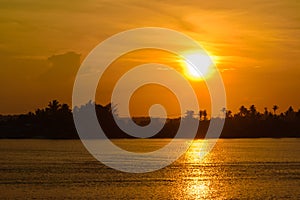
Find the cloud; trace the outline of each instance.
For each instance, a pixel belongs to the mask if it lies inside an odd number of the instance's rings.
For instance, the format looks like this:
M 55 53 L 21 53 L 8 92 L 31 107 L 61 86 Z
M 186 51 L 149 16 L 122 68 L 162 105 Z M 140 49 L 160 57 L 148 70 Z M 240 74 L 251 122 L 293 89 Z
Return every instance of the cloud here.
M 80 65 L 80 57 L 81 55 L 74 52 L 68 52 L 66 53 L 52 56 L 47 59 L 50 65 L 50 67 L 46 72 L 42 74 L 39 78 L 40 81 L 52 81 L 56 83 L 61 84 L 61 82 L 66 82 L 70 80 L 70 78 L 72 82 Z

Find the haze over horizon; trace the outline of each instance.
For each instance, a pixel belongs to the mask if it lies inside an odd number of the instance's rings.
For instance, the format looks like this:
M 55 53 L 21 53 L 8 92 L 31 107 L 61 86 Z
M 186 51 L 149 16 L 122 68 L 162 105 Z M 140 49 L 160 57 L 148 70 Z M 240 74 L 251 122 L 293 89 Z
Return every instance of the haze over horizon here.
M 279 106 L 278 112 L 285 111 L 291 105 L 297 110 L 300 106 L 300 53 L 300 12 L 300 2 L 289 0 L 285 1 L 265 0 L 245 0 L 242 4 L 237 2 L 210 1 L 158 1 L 144 2 L 127 0 L 115 2 L 90 0 L 85 2 L 79 1 L 56 1 L 13 0 L 9 1 L 1 1 L 0 5 L 0 49 L 1 71 L 0 88 L 1 93 L 0 106 L 0 114 L 25 113 L 47 105 L 50 100 L 55 99 L 71 104 L 72 90 L 74 79 L 81 62 L 96 45 L 112 35 L 129 29 L 149 26 L 169 28 L 184 33 L 198 41 L 209 53 L 219 69 L 223 78 L 226 89 L 228 109 L 236 112 L 241 105 L 249 106 L 253 104 L 261 111 L 267 106 L 270 112 L 274 104 Z M 173 63 L 174 57 L 161 53 L 141 53 L 126 55 L 115 62 L 114 65 L 122 66 L 140 63 L 136 56 L 144 56 L 142 62 L 156 60 L 168 64 Z M 110 100 L 100 91 L 98 95 L 104 98 L 100 103 L 106 103 Z M 204 100 L 202 109 L 209 109 L 210 100 Z M 205 87 L 204 83 L 194 81 L 193 86 L 201 88 Z M 210 96 L 203 91 L 204 99 Z M 108 84 L 104 90 L 108 90 Z

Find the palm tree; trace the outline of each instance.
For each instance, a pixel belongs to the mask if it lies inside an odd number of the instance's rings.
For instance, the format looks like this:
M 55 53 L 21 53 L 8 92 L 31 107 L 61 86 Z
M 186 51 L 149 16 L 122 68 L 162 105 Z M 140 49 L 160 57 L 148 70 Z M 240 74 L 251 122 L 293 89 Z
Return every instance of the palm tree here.
M 264 107 L 264 118 L 265 120 L 268 116 L 269 114 L 269 112 L 267 107 Z
M 251 105 L 249 109 L 251 110 L 249 111 L 253 114 L 256 114 L 257 111 L 255 105 Z
M 199 120 L 201 121 L 203 115 L 203 111 L 201 109 L 199 112 Z
M 49 103 L 47 109 L 48 110 L 53 113 L 54 113 L 60 109 L 61 105 L 58 101 L 59 100 L 54 100 L 50 102 Z
M 244 117 L 248 115 L 248 110 L 245 106 L 241 106 L 239 110 L 239 112 L 240 110 L 239 115 Z
M 278 110 L 280 108 L 276 105 L 274 105 L 272 109 L 274 110 L 274 115 L 276 115 L 276 110 Z
M 232 116 L 232 111 L 231 110 L 227 110 L 226 113 L 226 118 L 231 118 Z
M 289 119 L 293 119 L 295 116 L 296 115 L 292 106 L 291 105 L 285 113 L 285 116 Z
M 71 113 L 71 109 L 69 108 L 68 104 L 62 104 L 60 108 L 60 111 L 64 113 Z
M 257 116 L 257 111 L 255 105 L 251 105 L 249 109 L 250 115 L 252 119 L 255 119 Z
M 226 112 L 226 108 L 224 106 L 221 110 L 221 112 L 225 114 Z
M 204 121 L 207 120 L 207 111 L 205 110 L 203 110 L 203 113 Z
M 225 107 L 224 107 L 220 110 L 224 117 L 225 116 L 226 118 L 227 111 Z
M 193 119 L 194 113 L 194 111 L 192 110 L 187 110 L 185 114 L 186 114 L 185 118 L 188 119 Z

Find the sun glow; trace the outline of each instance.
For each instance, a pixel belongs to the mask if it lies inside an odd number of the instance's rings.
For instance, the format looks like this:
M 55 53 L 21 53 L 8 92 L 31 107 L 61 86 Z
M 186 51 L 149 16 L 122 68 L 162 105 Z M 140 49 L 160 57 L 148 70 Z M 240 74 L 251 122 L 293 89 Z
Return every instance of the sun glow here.
M 213 62 L 210 56 L 206 54 L 197 52 L 193 52 L 195 53 L 188 53 L 183 56 L 184 58 L 180 60 L 182 67 L 183 65 L 183 71 L 186 77 L 191 80 L 196 81 L 198 81 L 203 80 L 207 78 L 211 75 L 212 71 Z

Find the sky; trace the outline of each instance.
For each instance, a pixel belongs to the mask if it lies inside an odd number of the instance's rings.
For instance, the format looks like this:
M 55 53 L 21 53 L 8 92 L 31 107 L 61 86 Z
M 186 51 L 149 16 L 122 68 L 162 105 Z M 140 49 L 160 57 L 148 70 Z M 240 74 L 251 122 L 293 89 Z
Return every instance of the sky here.
M 291 104 L 297 110 L 300 106 L 300 13 L 300 2 L 295 0 L 278 1 L 274 0 L 216 1 L 148 1 L 128 0 L 120 1 L 88 0 L 84 1 L 72 0 L 51 1 L 47 0 L 40 1 L 34 0 L 0 0 L 0 90 L 1 94 L 0 103 L 0 114 L 6 114 L 25 113 L 47 105 L 50 100 L 54 99 L 71 104 L 73 83 L 77 72 L 82 62 L 93 48 L 107 38 L 122 31 L 143 27 L 162 27 L 172 29 L 183 33 L 193 38 L 203 46 L 212 57 L 222 76 L 225 85 L 227 96 L 227 108 L 236 113 L 241 105 L 249 106 L 255 104 L 261 112 L 267 106 L 270 111 L 274 103 L 280 107 L 279 112 L 285 111 Z M 100 103 L 107 103 L 109 99 L 99 89 L 98 96 Z M 204 100 L 202 108 L 209 109 L 209 100 Z M 203 87 L 202 81 L 192 83 L 194 87 Z M 137 108 L 135 112 L 138 113 L 143 108 Z M 159 57 L 163 60 L 163 52 Z M 139 53 L 130 59 L 138 57 Z M 154 53 L 147 53 L 148 57 Z

